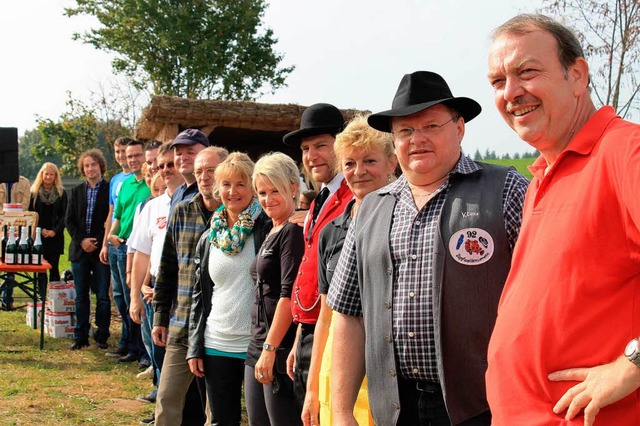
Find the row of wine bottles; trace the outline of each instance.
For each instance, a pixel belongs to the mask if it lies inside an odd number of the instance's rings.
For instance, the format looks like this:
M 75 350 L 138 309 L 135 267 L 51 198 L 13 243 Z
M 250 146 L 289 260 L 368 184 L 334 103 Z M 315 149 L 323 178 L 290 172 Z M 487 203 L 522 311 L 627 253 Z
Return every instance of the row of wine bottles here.
M 7 231 L 7 226 L 3 229 L 2 244 L 2 262 L 8 264 L 41 265 L 43 258 L 43 250 L 41 232 L 41 227 L 36 227 L 36 237 L 35 242 L 30 239 L 30 227 L 24 226 L 20 227 L 20 237 L 18 241 L 15 226 L 9 226 Z

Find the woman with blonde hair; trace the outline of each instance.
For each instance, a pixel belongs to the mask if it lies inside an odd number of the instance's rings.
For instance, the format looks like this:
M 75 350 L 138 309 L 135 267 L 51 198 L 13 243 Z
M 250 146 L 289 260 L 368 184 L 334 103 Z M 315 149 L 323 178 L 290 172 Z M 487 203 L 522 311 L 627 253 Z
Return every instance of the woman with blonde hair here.
M 304 425 L 332 424 L 330 392 L 331 349 L 332 343 L 332 311 L 325 303 L 330 283 L 341 252 L 348 228 L 360 204 L 366 195 L 384 186 L 395 179 L 394 171 L 397 163 L 391 135 L 371 128 L 367 123 L 366 116 L 358 115 L 351 120 L 342 132 L 337 135 L 334 147 L 340 170 L 343 174 L 354 197 L 346 206 L 343 214 L 323 228 L 318 245 L 319 289 L 321 296 L 321 309 L 314 335 L 313 348 L 306 395 L 302 415 Z M 369 409 L 365 377 L 354 408 L 354 416 L 360 426 L 375 424 Z
M 59 266 L 59 259 L 64 250 L 64 221 L 67 204 L 67 195 L 62 185 L 61 178 L 58 168 L 54 163 L 46 162 L 42 166 L 31 188 L 31 198 L 28 210 L 39 213 L 38 225 L 41 229 L 44 257 L 52 266 L 49 275 L 50 281 L 60 281 Z

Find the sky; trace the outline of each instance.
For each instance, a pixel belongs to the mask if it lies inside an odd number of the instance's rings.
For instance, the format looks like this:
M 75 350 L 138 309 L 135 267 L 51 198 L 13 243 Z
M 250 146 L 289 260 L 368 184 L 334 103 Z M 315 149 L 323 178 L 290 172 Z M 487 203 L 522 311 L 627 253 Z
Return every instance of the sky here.
M 531 12 L 540 6 L 541 0 L 449 0 L 321 0 L 270 0 L 264 21 L 279 39 L 275 49 L 284 55 L 283 66 L 295 65 L 296 69 L 287 80 L 289 86 L 257 99 L 261 102 L 308 105 L 319 102 L 329 102 L 340 108 L 352 108 L 377 112 L 389 109 L 402 75 L 419 70 L 435 71 L 445 78 L 455 96 L 471 97 L 481 104 L 484 111 L 467 126 L 462 150 L 472 155 L 476 151 L 494 150 L 499 154 L 532 151 L 504 122 L 494 107 L 492 90 L 486 79 L 488 39 L 491 30 L 519 12 Z M 67 91 L 75 98 L 88 102 L 91 94 L 115 83 L 110 62 L 114 56 L 72 39 L 72 34 L 86 30 L 97 24 L 93 17 L 63 17 L 63 9 L 74 4 L 72 0 L 22 0 L 0 2 L 0 127 L 17 127 L 20 134 L 36 127 L 36 117 L 57 120 L 66 110 Z

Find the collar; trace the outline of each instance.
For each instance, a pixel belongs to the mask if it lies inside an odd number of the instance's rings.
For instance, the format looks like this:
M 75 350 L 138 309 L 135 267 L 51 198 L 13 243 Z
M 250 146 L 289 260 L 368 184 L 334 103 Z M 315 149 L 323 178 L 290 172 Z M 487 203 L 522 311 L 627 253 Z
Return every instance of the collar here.
M 572 139 L 567 146 L 558 156 L 555 162 L 550 166 L 541 154 L 532 165 L 528 167 L 532 174 L 538 179 L 542 179 L 547 172 L 553 168 L 559 167 L 557 166 L 565 157 L 571 153 L 575 153 L 578 155 L 589 155 L 598 141 L 599 141 L 612 120 L 619 118 L 614 109 L 610 106 L 604 106 L 597 111 L 583 126 Z
M 330 195 L 334 193 L 339 189 L 344 178 L 343 174 L 340 172 L 335 175 L 330 182 L 326 184 L 324 183 L 321 184 L 321 189 L 325 188 L 325 187 L 329 189 Z
M 346 230 L 349 227 L 351 219 L 351 213 L 356 201 L 353 197 L 346 205 L 343 213 L 339 216 L 333 221 L 335 226 L 342 228 Z

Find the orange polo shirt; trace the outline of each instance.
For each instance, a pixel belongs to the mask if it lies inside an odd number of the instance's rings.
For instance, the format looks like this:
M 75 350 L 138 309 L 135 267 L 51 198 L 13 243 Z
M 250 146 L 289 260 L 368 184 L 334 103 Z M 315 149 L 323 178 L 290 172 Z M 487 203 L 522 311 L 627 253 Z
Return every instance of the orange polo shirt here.
M 526 195 L 521 232 L 513 255 L 512 267 L 501 298 L 496 325 L 489 346 L 487 380 L 487 393 L 495 426 L 583 425 L 583 415 L 569 422 L 552 412 L 553 406 L 575 382 L 552 382 L 547 379 L 548 373 L 574 367 L 590 367 L 610 362 L 621 356 L 628 341 L 640 335 L 640 126 L 620 119 L 611 107 L 604 107 L 597 112 L 576 135 L 545 175 L 546 162 L 540 157 L 531 168 L 534 176 Z M 636 391 L 626 398 L 600 411 L 594 423 L 598 426 L 640 425 L 640 392 Z

